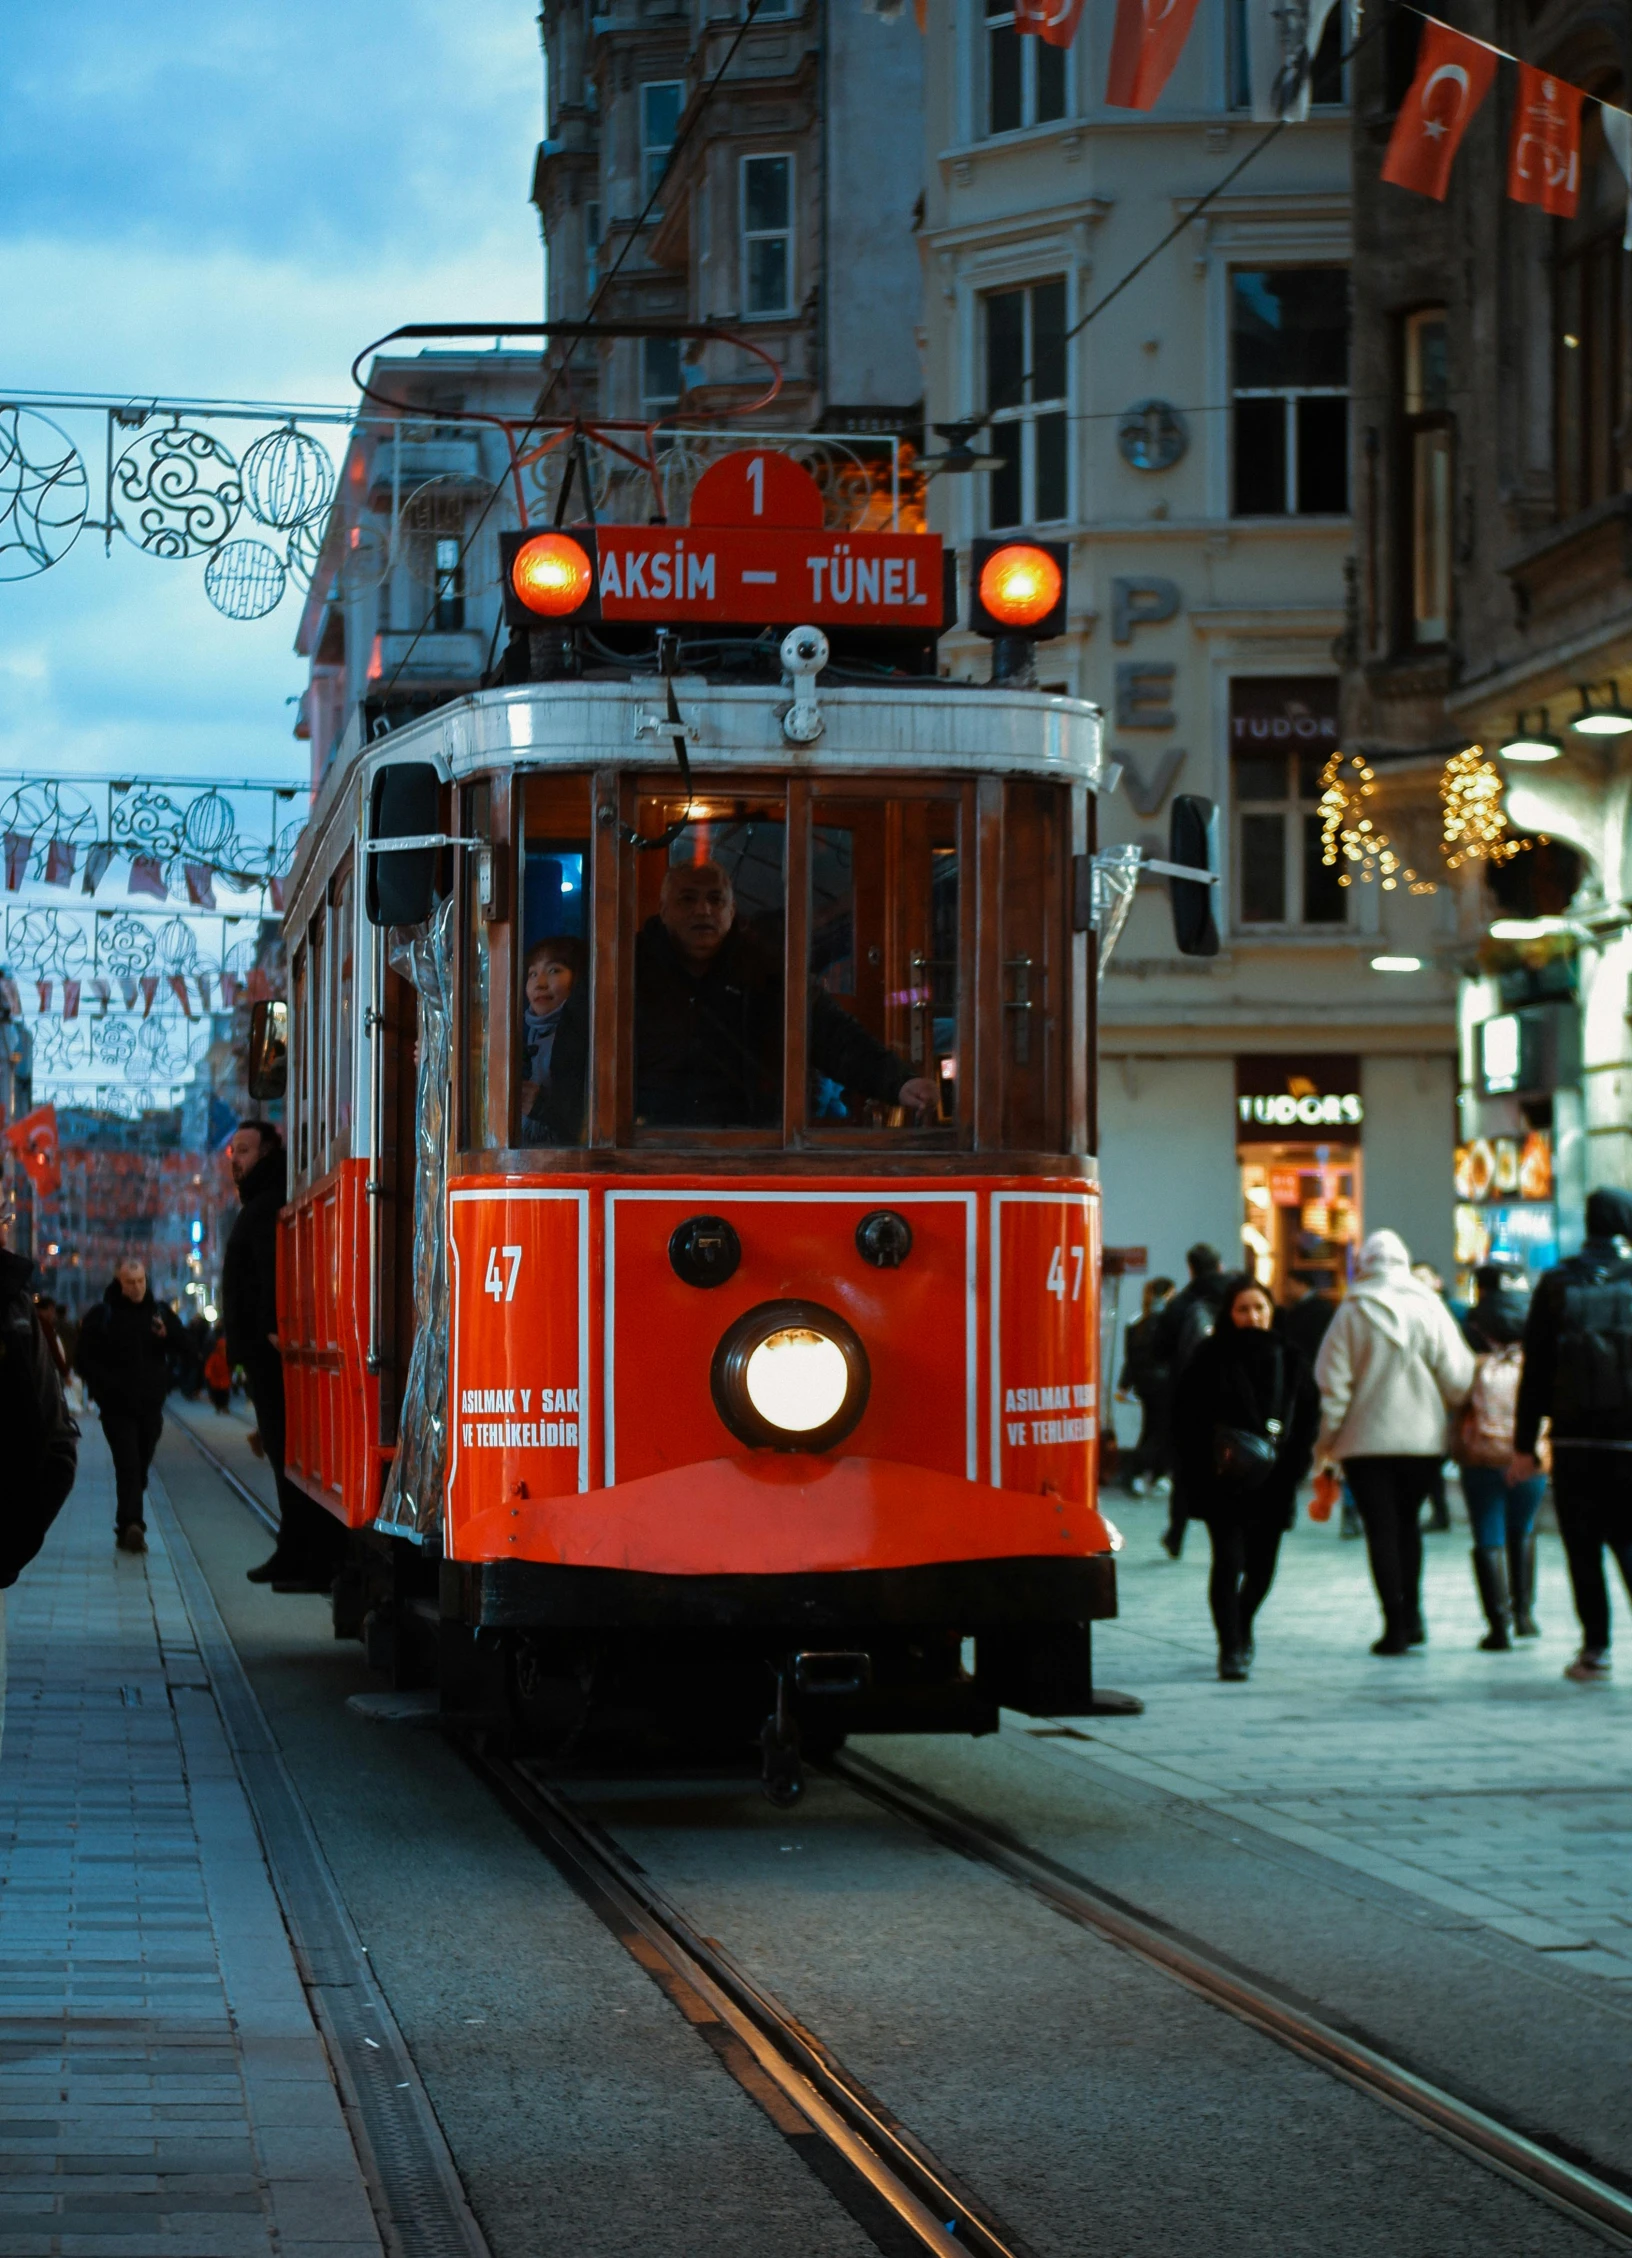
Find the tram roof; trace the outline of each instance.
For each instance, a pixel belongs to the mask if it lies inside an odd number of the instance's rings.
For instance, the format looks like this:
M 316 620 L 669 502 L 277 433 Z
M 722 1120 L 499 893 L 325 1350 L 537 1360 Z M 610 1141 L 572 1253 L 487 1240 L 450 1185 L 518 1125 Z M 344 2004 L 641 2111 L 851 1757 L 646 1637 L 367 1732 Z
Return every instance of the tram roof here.
M 798 774 L 996 774 L 1030 776 L 1098 789 L 1107 783 L 1101 711 L 1086 701 L 1039 691 L 931 681 L 817 688 L 824 732 L 811 746 L 787 742 L 780 722 L 791 701 L 787 684 L 729 684 L 682 673 L 673 682 L 691 760 L 701 769 Z M 462 697 L 366 743 L 349 731 L 318 793 L 290 890 L 296 892 L 343 795 L 381 767 L 403 759 L 433 763 L 449 781 L 480 773 L 591 766 L 675 773 L 675 756 L 664 683 L 655 675 L 619 681 L 565 680 L 494 689 Z

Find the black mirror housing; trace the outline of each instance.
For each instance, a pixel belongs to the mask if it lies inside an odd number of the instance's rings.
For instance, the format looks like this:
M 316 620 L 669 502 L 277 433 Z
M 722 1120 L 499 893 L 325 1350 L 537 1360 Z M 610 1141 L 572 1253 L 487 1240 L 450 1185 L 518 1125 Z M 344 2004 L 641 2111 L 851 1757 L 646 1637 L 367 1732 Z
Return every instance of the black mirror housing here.
M 1214 907 L 1215 884 L 1169 877 L 1169 890 L 1175 945 L 1181 955 L 1207 958 L 1219 954 L 1220 940 Z M 1213 802 L 1199 795 L 1183 794 L 1173 798 L 1170 820 L 1168 860 L 1173 864 L 1216 874 L 1215 828 L 1216 812 Z
M 286 1001 L 278 999 L 256 1001 L 251 1011 L 246 1078 L 248 1094 L 256 1103 L 282 1099 L 286 1093 L 288 1061 L 288 1022 Z
M 428 836 L 441 831 L 441 783 L 435 766 L 421 762 L 403 762 L 380 769 L 371 786 L 368 831 L 370 849 L 378 842 Z M 395 851 L 367 853 L 364 898 L 367 920 L 377 926 L 412 925 L 428 917 L 436 899 L 437 847 L 417 847 Z

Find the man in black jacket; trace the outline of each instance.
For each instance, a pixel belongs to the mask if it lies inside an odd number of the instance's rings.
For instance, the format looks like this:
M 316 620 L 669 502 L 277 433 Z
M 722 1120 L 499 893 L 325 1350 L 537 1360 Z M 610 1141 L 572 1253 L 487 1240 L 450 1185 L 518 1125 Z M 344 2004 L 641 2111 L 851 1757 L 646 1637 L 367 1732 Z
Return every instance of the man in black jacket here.
M 9 1588 L 36 1554 L 74 1483 L 79 1429 L 67 1409 L 59 1368 L 26 1287 L 33 1266 L 28 1258 L 0 1248 L 0 1434 L 4 1434 L 7 1466 L 4 1507 L 0 1511 L 0 1590 Z
M 1212 1333 L 1228 1283 L 1217 1248 L 1201 1241 L 1186 1251 L 1189 1283 L 1166 1302 L 1152 1335 L 1151 1353 L 1168 1371 L 1170 1388 L 1174 1391 L 1201 1342 Z M 1173 1560 L 1179 1559 L 1190 1514 L 1182 1474 L 1175 1465 L 1170 1500 L 1168 1525 L 1160 1541 Z
M 116 1473 L 116 1542 L 121 1550 L 139 1554 L 146 1550 L 143 1502 L 149 1469 L 163 1426 L 162 1408 L 171 1384 L 171 1358 L 186 1342 L 175 1310 L 154 1299 L 142 1259 L 130 1255 L 121 1260 L 101 1302 L 92 1306 L 81 1327 L 77 1355 L 78 1368 L 99 1411 Z
M 671 864 L 664 877 L 658 913 L 638 934 L 635 956 L 635 1116 L 639 1125 L 684 1128 L 754 1128 L 779 1123 L 782 1109 L 783 995 L 781 967 L 736 926 L 734 888 L 720 864 Z M 818 986 L 811 990 L 808 1053 L 810 1067 L 852 1094 L 932 1118 L 938 1099 L 936 1084 L 913 1071 Z M 588 1023 L 588 989 L 579 983 L 568 1000 L 552 1056 L 549 1089 L 535 1104 L 533 1120 L 552 1142 L 581 1141 Z
M 1536 1475 L 1538 1430 L 1543 1416 L 1552 1421 L 1553 1494 L 1582 1632 L 1582 1648 L 1564 1674 L 1576 1682 L 1600 1682 L 1610 1676 L 1610 1614 L 1602 1551 L 1608 1544 L 1632 1593 L 1632 1252 L 1632 1194 L 1601 1188 L 1586 1200 L 1586 1239 L 1579 1253 L 1543 1276 L 1533 1293 L 1524 1332 L 1524 1354 L 1508 1480 L 1513 1484 Z
M 230 1362 L 242 1368 L 279 1498 L 280 1526 L 275 1549 L 266 1561 L 247 1572 L 250 1581 L 270 1583 L 277 1591 L 328 1591 L 334 1575 L 340 1537 L 332 1517 L 288 1480 L 285 1473 L 285 1397 L 276 1298 L 277 1221 L 286 1196 L 286 1155 L 275 1125 L 251 1120 L 234 1132 L 228 1156 L 241 1203 L 223 1254 L 221 1310 Z

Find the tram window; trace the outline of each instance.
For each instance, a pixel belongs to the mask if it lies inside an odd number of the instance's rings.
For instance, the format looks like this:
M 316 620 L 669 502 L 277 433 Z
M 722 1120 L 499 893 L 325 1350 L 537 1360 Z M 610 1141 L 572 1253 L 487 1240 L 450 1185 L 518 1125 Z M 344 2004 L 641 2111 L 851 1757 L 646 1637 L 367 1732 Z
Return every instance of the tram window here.
M 823 798 L 812 804 L 807 1115 L 812 1129 L 905 1126 L 929 1128 L 954 1123 L 959 1115 L 959 803 L 913 799 L 838 801 Z
M 332 1016 L 333 1033 L 332 1148 L 336 1159 L 349 1152 L 351 1135 L 351 1097 L 353 1065 L 354 938 L 353 932 L 352 873 L 349 861 L 333 884 L 331 895 L 331 966 L 334 985 Z
M 310 1065 L 312 1034 L 309 1008 L 308 962 L 306 949 L 302 947 L 296 950 L 291 967 L 291 992 L 293 1007 L 293 1043 L 294 1085 L 292 1093 L 292 1115 L 295 1132 L 295 1171 L 298 1178 L 304 1179 L 308 1173 L 310 1161 L 309 1131 L 311 1074 Z
M 327 1095 L 330 1069 L 325 1008 L 323 908 L 321 904 L 309 928 L 310 973 L 308 991 L 311 1032 L 309 1046 L 310 1066 L 308 1115 L 311 1130 L 309 1151 L 313 1177 L 321 1177 L 328 1168 Z
M 1002 977 L 1003 1143 L 1013 1150 L 1054 1153 L 1065 1149 L 1066 1067 L 1064 1044 L 1067 951 L 1065 794 L 1057 785 L 1014 781 L 1005 787 L 1002 932 Z
M 634 970 L 634 1117 L 637 1130 L 757 1130 L 778 1141 L 781 1134 L 786 888 L 786 809 L 779 795 L 692 802 L 693 816 L 665 851 L 637 851 L 635 859 L 638 923 Z M 686 802 L 652 796 L 637 803 L 637 829 L 655 840 L 686 813 Z
M 465 855 L 463 980 L 464 996 L 464 1149 L 484 1149 L 496 1141 L 490 1133 L 488 1093 L 488 1048 L 490 1008 L 490 957 L 487 915 L 480 897 L 476 851 L 468 850 Z M 467 837 L 486 839 L 491 837 L 491 785 L 485 780 L 464 787 L 461 829 Z
M 519 1049 L 519 1143 L 532 1146 L 574 1146 L 584 1142 L 591 992 L 591 836 L 588 777 L 552 776 L 528 779 L 522 865 L 522 935 L 515 1020 Z

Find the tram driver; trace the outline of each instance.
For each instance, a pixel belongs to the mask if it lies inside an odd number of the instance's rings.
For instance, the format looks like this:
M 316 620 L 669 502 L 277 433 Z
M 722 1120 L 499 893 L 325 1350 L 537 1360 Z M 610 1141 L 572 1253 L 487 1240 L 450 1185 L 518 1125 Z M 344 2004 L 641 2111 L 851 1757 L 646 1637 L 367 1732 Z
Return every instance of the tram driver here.
M 672 864 L 665 873 L 657 912 L 637 935 L 635 962 L 635 1114 L 639 1126 L 729 1128 L 769 1126 L 780 1118 L 783 1010 L 781 965 L 737 924 L 732 879 L 716 861 Z M 912 1069 L 817 987 L 811 991 L 808 1045 L 810 1067 L 847 1091 L 907 1110 L 921 1122 L 937 1110 L 937 1085 Z M 568 1002 L 554 1046 L 548 1097 L 535 1102 L 535 1127 L 564 1144 L 581 1138 L 589 1016 L 576 991 Z

